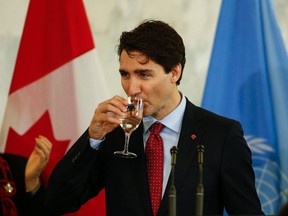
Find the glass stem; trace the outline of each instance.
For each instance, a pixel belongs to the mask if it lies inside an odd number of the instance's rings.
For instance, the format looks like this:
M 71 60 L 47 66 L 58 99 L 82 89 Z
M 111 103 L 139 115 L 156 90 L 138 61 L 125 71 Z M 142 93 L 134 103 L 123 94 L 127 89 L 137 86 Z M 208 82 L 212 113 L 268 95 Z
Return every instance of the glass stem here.
M 125 131 L 125 140 L 124 149 L 124 153 L 127 153 L 128 152 L 128 148 L 130 137 L 130 133 L 126 133 Z

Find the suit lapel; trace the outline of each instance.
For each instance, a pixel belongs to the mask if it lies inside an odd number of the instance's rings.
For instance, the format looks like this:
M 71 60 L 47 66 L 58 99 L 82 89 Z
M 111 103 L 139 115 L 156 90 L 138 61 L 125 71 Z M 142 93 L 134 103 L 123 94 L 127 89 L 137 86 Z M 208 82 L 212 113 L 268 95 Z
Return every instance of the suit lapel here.
M 192 103 L 187 100 L 185 112 L 183 118 L 183 122 L 179 139 L 178 146 L 178 151 L 176 160 L 175 173 L 175 178 L 174 180 L 176 189 L 181 187 L 183 181 L 187 172 L 190 171 L 189 168 L 193 160 L 195 160 L 196 155 L 197 151 L 196 147 L 200 143 L 203 131 L 198 123 L 202 116 L 197 112 L 196 107 Z M 163 199 L 162 200 L 160 208 L 158 215 L 167 215 L 168 205 L 169 188 L 171 183 L 170 178 L 169 178 Z
M 199 124 L 200 116 L 195 116 L 197 115 L 193 105 L 188 102 L 184 116 L 180 137 L 179 136 L 178 149 L 177 160 L 175 168 L 175 184 L 176 188 L 179 188 L 185 177 L 186 172 L 190 171 L 189 168 L 192 162 L 197 155 L 197 146 L 200 144 L 202 136 L 204 132 L 202 128 L 201 128 Z

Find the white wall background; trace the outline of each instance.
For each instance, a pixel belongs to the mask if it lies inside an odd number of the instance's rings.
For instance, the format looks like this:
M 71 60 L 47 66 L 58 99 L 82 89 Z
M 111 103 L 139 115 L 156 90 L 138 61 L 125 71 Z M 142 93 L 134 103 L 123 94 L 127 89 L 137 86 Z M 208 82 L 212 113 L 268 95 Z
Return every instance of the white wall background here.
M 118 65 L 118 57 L 115 50 L 120 35 L 122 31 L 132 30 L 141 20 L 149 18 L 160 19 L 169 23 L 182 35 L 186 48 L 187 61 L 180 89 L 193 102 L 197 105 L 200 105 L 211 51 L 220 7 L 221 0 L 84 0 L 86 10 L 103 71 L 106 77 L 106 81 L 109 85 L 112 95 L 117 94 L 122 94 L 122 91 L 119 80 Z M 1 126 L 11 79 L 13 71 L 23 27 L 29 2 L 28 0 L 0 0 L 0 126 Z M 274 0 L 277 18 L 287 47 L 288 41 L 288 0 Z

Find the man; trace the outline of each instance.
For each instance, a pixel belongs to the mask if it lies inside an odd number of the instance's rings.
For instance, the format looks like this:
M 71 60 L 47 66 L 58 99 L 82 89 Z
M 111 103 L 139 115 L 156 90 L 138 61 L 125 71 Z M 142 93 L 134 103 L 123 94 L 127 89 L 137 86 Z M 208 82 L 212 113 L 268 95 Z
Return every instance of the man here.
M 46 165 L 49 159 L 52 146 L 51 142 L 45 137 L 40 135 L 34 139 L 36 143 L 33 151 L 28 159 L 20 156 L 6 153 L 0 153 L 0 199 L 1 203 L 0 210 L 0 215 L 7 216 L 28 216 L 50 215 L 44 208 L 43 202 L 45 195 L 45 188 L 43 184 L 41 184 L 40 176 Z
M 185 50 L 182 39 L 174 29 L 162 21 L 147 20 L 131 31 L 122 33 L 118 50 L 120 65 L 119 69 L 122 86 L 127 95 L 142 96 L 144 108 L 144 117 L 142 123 L 131 135 L 129 150 L 137 154 L 137 159 L 128 159 L 117 157 L 114 152 L 123 148 L 124 138 L 124 131 L 118 126 L 121 122 L 118 117 L 125 114 L 127 101 L 120 96 L 116 96 L 101 103 L 97 107 L 88 130 L 81 136 L 56 167 L 49 181 L 47 205 L 56 213 L 61 214 L 77 210 L 85 202 L 98 194 L 101 189 L 105 188 L 107 215 L 143 216 L 156 215 L 168 215 L 168 193 L 170 182 L 169 178 L 171 166 L 171 159 L 170 150 L 174 145 L 178 146 L 177 162 L 175 169 L 175 185 L 177 192 L 177 215 L 195 215 L 195 200 L 199 174 L 197 160 L 197 146 L 202 143 L 205 147 L 203 183 L 205 189 L 204 204 L 204 215 L 216 215 L 223 214 L 223 207 L 227 210 L 228 214 L 255 215 L 263 214 L 254 184 L 254 174 L 251 164 L 251 153 L 243 137 L 243 130 L 238 122 L 217 115 L 195 106 L 176 88 L 180 83 L 185 63 Z M 159 142 L 163 142 L 163 154 L 159 149 L 161 161 L 156 165 L 151 165 L 153 159 L 158 156 L 151 157 L 148 152 L 155 153 L 159 150 L 149 150 Z M 154 122 L 160 122 L 163 126 L 153 144 L 149 140 L 153 135 Z M 161 180 L 160 189 L 150 183 Z M 161 173 L 159 179 L 155 180 L 150 179 L 150 175 L 156 175 Z M 148 167 L 162 170 L 152 174 Z

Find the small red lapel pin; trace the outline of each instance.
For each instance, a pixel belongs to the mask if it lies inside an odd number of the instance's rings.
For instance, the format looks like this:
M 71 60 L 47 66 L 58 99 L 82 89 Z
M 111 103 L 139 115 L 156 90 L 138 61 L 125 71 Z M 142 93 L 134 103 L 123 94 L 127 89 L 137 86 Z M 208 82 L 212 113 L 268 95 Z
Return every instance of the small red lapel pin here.
M 194 141 L 195 140 L 197 136 L 194 134 L 192 134 L 191 137 Z

